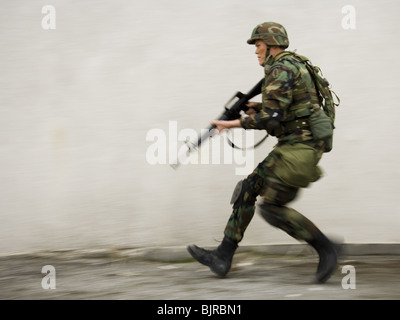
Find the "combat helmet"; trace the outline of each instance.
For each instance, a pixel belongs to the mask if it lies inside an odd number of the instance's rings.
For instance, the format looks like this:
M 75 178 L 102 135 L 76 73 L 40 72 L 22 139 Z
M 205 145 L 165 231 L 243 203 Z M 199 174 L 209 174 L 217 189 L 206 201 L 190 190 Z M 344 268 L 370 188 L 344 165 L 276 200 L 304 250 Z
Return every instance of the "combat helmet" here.
M 284 27 L 278 23 L 272 22 L 265 22 L 256 26 L 253 30 L 250 39 L 246 40 L 248 44 L 254 44 L 257 40 L 261 40 L 265 43 L 270 46 L 277 46 L 281 47 L 285 49 L 289 46 L 289 41 L 287 33 Z

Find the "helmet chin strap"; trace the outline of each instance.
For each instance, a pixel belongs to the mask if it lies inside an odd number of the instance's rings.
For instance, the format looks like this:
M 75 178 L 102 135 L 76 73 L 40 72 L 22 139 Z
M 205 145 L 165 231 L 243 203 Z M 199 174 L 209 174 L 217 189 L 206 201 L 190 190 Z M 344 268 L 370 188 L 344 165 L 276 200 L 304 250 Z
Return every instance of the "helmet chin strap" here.
M 264 68 L 266 72 L 270 69 L 273 62 L 274 58 L 270 53 L 270 48 L 267 44 L 267 47 L 266 56 L 264 64 Z

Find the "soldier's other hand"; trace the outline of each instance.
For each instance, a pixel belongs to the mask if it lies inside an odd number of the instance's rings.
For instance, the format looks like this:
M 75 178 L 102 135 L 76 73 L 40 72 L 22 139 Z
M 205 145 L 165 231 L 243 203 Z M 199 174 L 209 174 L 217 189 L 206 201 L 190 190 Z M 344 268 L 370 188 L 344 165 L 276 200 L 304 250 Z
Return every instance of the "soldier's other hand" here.
M 236 120 L 228 120 L 230 121 L 222 120 L 214 120 L 210 122 L 211 124 L 215 126 L 217 131 L 220 132 L 225 129 L 233 128 L 237 127 L 241 127 L 239 118 Z
M 244 113 L 248 115 L 253 115 L 257 113 L 256 109 L 255 109 L 252 107 L 248 107 L 248 110 Z
M 248 115 L 252 115 L 257 113 L 257 108 L 258 110 L 259 103 L 250 101 L 245 105 L 249 108 L 248 109 L 245 113 Z

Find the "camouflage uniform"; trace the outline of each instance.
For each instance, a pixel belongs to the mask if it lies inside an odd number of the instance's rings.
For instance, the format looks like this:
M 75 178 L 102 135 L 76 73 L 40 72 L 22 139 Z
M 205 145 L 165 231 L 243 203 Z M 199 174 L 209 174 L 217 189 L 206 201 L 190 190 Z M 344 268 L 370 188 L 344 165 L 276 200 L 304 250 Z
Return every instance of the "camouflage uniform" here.
M 299 188 L 306 187 L 311 183 L 319 179 L 321 175 L 321 171 L 317 164 L 323 153 L 323 145 L 318 141 L 314 141 L 307 119 L 314 104 L 318 104 L 318 99 L 313 81 L 304 64 L 293 56 L 284 51 L 274 58 L 265 72 L 265 81 L 262 91 L 262 101 L 256 114 L 241 119 L 241 126 L 246 129 L 253 129 L 268 130 L 267 125 L 271 117 L 271 109 L 281 114 L 281 125 L 272 132 L 278 139 L 278 143 L 265 160 L 260 163 L 244 182 L 247 186 L 248 191 L 242 202 L 235 203 L 233 211 L 225 230 L 225 235 L 233 240 L 240 242 L 247 227 L 254 214 L 254 204 L 258 195 L 262 196 L 261 212 L 264 218 L 273 225 L 283 229 L 296 239 L 307 241 L 311 239 L 314 228 L 311 222 L 295 210 L 285 207 L 287 203 L 295 199 Z
M 219 276 L 223 276 L 229 271 L 233 255 L 255 213 L 255 204 L 258 196 L 262 197 L 259 208 L 264 219 L 273 226 L 283 230 L 296 239 L 307 242 L 318 251 L 320 259 L 317 271 L 317 282 L 324 282 L 331 276 L 337 265 L 338 246 L 330 241 L 311 221 L 297 211 L 285 205 L 295 199 L 300 188 L 304 188 L 321 177 L 321 171 L 318 165 L 324 151 L 324 142 L 314 140 L 308 119 L 314 109 L 319 107 L 318 95 L 312 78 L 302 61 L 293 53 L 284 50 L 273 57 L 270 53 L 270 46 L 276 46 L 286 49 L 289 43 L 286 31 L 281 25 L 273 22 L 266 22 L 255 27 L 248 43 L 252 44 L 261 39 L 267 46 L 266 58 L 264 63 L 265 81 L 262 90 L 262 102 L 256 106 L 257 113 L 240 120 L 241 126 L 245 129 L 254 129 L 265 130 L 278 138 L 278 143 L 265 159 L 261 162 L 247 178 L 239 182 L 232 196 L 233 211 L 225 228 L 223 241 L 218 248 L 212 251 L 206 250 L 193 245 L 187 248 L 194 258 L 207 266 Z

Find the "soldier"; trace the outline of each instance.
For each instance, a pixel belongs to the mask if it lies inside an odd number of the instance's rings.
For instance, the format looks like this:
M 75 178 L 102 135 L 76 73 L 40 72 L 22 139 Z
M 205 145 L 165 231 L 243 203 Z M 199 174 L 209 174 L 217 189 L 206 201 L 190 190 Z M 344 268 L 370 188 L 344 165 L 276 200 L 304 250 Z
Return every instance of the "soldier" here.
M 230 270 L 233 256 L 254 214 L 257 196 L 261 196 L 259 207 L 262 217 L 270 224 L 284 231 L 297 240 L 307 242 L 315 249 L 319 257 L 319 262 L 316 273 L 316 282 L 321 283 L 326 282 L 337 268 L 339 245 L 331 241 L 318 229 L 316 225 L 300 213 L 286 205 L 295 199 L 300 188 L 304 188 L 321 177 L 321 172 L 318 163 L 326 149 L 324 141 L 314 139 L 308 120 L 315 105 L 319 108 L 319 100 L 313 80 L 302 61 L 293 53 L 285 50 L 289 45 L 288 34 L 282 25 L 272 22 L 266 22 L 256 26 L 246 43 L 255 45 L 255 53 L 265 72 L 265 80 L 262 90 L 262 103 L 248 102 L 248 116 L 233 121 L 212 121 L 219 131 L 230 128 L 241 127 L 245 129 L 267 130 L 269 134 L 277 137 L 278 143 L 269 154 L 246 179 L 239 181 L 233 193 L 231 202 L 233 210 L 224 230 L 224 238 L 215 250 L 207 250 L 191 244 L 187 249 L 194 259 L 207 266 L 220 277 L 224 277 Z

